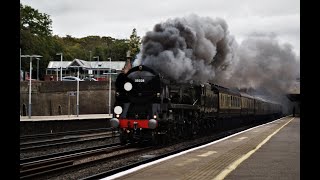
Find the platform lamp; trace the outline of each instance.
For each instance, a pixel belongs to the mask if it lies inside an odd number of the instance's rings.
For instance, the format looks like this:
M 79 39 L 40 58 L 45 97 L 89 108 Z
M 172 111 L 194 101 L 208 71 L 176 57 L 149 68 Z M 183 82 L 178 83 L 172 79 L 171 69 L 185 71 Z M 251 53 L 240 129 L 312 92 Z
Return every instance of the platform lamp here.
M 61 59 L 60 57 L 61 62 L 60 67 L 60 81 L 62 81 L 62 63 L 63 57 L 63 53 L 58 53 L 55 55 L 60 55 Z
M 30 66 L 29 70 L 30 68 L 29 73 L 29 99 L 28 114 L 30 120 L 31 118 L 31 87 L 32 71 L 32 60 L 33 56 L 35 58 L 39 58 L 43 56 L 37 55 L 21 55 L 21 57 L 30 57 Z
M 77 110 L 76 108 L 77 118 L 79 115 L 79 78 L 80 80 L 79 75 L 79 67 L 81 66 L 69 66 L 72 68 L 77 68 L 78 69 L 77 74 Z
M 109 59 L 109 99 L 108 97 L 109 101 L 109 115 L 111 115 L 111 82 L 112 84 L 111 80 L 111 76 L 112 74 L 111 73 L 112 69 L 111 68 L 111 57 L 107 59 Z

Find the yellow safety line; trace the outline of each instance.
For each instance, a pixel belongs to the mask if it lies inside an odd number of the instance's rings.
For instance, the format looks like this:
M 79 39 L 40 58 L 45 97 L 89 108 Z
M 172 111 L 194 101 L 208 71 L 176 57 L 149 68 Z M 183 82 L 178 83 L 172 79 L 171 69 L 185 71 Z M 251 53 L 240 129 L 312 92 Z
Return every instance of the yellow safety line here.
M 219 174 L 214 178 L 212 179 L 215 180 L 221 180 L 223 179 L 231 172 L 240 164 L 245 160 L 248 158 L 264 144 L 274 135 L 290 122 L 295 118 L 292 118 L 285 124 L 278 129 L 273 133 L 270 135 L 265 139 L 254 149 L 250 151 L 246 154 L 232 163 Z

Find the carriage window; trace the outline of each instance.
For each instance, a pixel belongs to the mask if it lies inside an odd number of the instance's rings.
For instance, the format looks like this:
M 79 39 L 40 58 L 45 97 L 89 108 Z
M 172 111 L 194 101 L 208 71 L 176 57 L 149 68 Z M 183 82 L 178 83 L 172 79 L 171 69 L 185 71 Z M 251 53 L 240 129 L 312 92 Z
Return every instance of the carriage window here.
M 224 108 L 225 104 L 225 98 L 223 94 L 222 96 L 222 105 Z
M 237 96 L 235 100 L 237 100 L 235 102 L 235 106 L 238 107 L 238 99 Z
M 236 107 L 238 107 L 238 98 L 236 98 Z
M 231 107 L 233 107 L 233 96 L 230 97 L 231 101 Z

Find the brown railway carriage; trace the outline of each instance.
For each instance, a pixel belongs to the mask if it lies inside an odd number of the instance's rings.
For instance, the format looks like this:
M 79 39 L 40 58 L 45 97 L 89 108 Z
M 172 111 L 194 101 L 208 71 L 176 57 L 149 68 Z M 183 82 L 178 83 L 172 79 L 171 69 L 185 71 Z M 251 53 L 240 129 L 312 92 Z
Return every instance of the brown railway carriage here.
M 249 95 L 245 93 L 240 92 L 241 98 L 241 116 L 247 116 L 254 115 L 254 99 L 255 99 L 254 97 Z
M 256 99 L 255 97 L 254 106 L 254 112 L 255 116 L 262 116 L 263 114 L 263 101 L 260 99 Z
M 262 99 L 263 98 L 256 97 L 255 100 L 254 106 L 255 106 L 254 110 L 254 114 L 257 120 L 258 119 L 263 120 L 269 118 L 267 117 L 273 116 L 275 117 L 281 115 L 281 105 L 273 102 Z
M 217 85 L 212 85 L 212 89 L 214 93 L 218 95 L 217 101 L 218 107 L 217 112 L 218 118 L 233 118 L 240 117 L 241 111 L 241 97 L 239 92 L 233 91 L 227 88 L 222 87 Z
M 254 97 L 242 92 L 240 92 L 241 98 L 241 117 L 244 123 L 247 124 L 252 123 L 254 120 L 254 102 L 255 98 Z

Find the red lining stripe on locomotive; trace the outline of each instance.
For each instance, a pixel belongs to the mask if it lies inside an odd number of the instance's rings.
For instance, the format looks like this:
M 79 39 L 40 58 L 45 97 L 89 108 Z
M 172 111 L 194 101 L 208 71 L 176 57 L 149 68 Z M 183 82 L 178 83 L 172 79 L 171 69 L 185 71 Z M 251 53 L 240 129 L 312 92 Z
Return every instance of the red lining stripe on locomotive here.
M 138 124 L 137 128 L 149 128 L 148 124 L 149 120 L 147 119 L 136 119 L 134 120 L 130 119 L 119 119 L 120 124 L 120 128 L 134 128 L 134 122 L 137 122 Z M 128 122 L 130 122 L 129 125 L 131 127 L 128 127 Z

